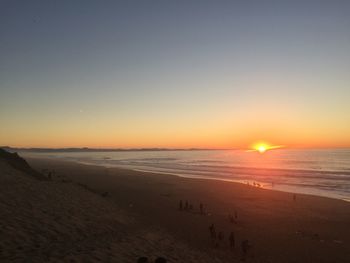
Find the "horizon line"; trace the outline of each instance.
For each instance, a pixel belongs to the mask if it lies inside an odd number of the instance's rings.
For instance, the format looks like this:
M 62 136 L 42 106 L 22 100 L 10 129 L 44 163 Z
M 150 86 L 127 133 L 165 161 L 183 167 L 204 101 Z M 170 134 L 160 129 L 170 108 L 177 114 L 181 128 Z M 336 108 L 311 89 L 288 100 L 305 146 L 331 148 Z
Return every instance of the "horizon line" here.
M 125 147 L 103 147 L 99 148 L 93 147 L 20 147 L 4 146 L 0 146 L 0 149 L 4 149 L 22 151 L 45 152 L 52 151 L 50 152 L 61 151 L 82 152 L 87 151 L 94 152 L 101 151 L 99 152 L 106 151 L 197 151 L 217 151 L 221 150 L 225 151 L 232 150 L 243 150 L 245 151 L 250 149 L 248 148 L 207 148 L 195 147 L 183 148 L 161 147 L 129 147 L 131 148 Z M 274 150 L 289 149 L 346 149 L 350 149 L 350 146 L 336 146 L 332 147 L 326 146 L 328 147 L 285 147 L 276 149 Z

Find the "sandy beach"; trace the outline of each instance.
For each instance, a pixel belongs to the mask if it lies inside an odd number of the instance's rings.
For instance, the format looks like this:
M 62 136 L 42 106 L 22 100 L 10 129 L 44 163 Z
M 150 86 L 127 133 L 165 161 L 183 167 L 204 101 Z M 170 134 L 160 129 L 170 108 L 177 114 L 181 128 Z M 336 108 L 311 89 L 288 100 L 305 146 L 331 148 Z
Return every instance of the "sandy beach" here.
M 28 163 L 38 171 L 52 172 L 52 180 L 42 181 L 32 178 L 2 162 L 1 167 L 0 201 L 1 210 L 0 260 L 6 262 L 136 262 L 138 257 L 147 256 L 152 261 L 159 256 L 167 258 L 169 262 L 272 262 L 350 262 L 350 203 L 340 200 L 297 194 L 294 201 L 293 194 L 268 190 L 240 184 L 212 180 L 190 179 L 169 175 L 146 173 L 128 170 L 95 166 L 45 159 L 27 158 Z M 242 240 L 248 240 L 249 248 L 245 256 L 241 247 Z M 215 239 L 210 237 L 209 226 L 213 223 L 217 235 Z M 229 237 L 232 230 L 235 237 L 234 247 L 230 248 Z M 183 200 L 183 210 L 179 209 L 179 200 Z M 204 207 L 204 212 L 200 213 L 200 202 Z M 189 205 L 187 211 L 184 206 L 187 199 Z M 233 216 L 234 221 L 229 221 L 229 213 Z

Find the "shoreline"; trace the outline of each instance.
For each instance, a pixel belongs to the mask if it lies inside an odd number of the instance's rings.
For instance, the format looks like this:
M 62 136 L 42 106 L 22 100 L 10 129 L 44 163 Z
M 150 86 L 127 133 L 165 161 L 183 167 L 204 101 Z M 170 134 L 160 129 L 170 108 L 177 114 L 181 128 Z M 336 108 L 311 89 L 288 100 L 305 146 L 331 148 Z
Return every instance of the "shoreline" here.
M 59 159 L 47 157 L 41 157 L 28 155 L 24 154 L 25 158 L 34 159 L 49 160 L 66 162 L 70 162 L 83 165 L 103 167 L 109 169 L 119 169 L 151 174 L 156 175 L 169 175 L 184 178 L 199 180 L 210 180 L 226 182 L 232 183 L 236 183 L 262 189 L 292 194 L 304 195 L 313 196 L 345 201 L 346 202 L 350 202 L 350 197 L 344 197 L 338 194 L 322 194 L 322 191 L 318 191 L 317 189 L 305 187 L 301 187 L 284 184 L 275 183 L 274 186 L 266 187 L 268 183 L 255 180 L 254 181 L 228 179 L 217 177 L 207 176 L 192 174 L 188 177 L 186 174 L 173 172 L 153 171 L 146 170 L 135 168 L 129 168 L 121 167 L 117 165 L 112 165 L 95 163 L 91 163 L 83 161 L 72 160 L 68 159 Z M 266 169 L 247 167 L 231 167 L 243 170 L 273 170 L 276 172 L 281 172 L 286 170 L 291 172 L 296 170 L 297 172 L 304 171 L 310 172 L 313 170 L 304 170 L 282 169 Z M 260 187 L 253 185 L 253 182 L 260 184 Z M 326 171 L 319 171 L 322 173 L 326 173 Z M 339 172 L 333 172 L 336 174 Z
M 202 180 L 211 180 L 227 182 L 232 183 L 236 183 L 244 185 L 248 185 L 248 186 L 266 190 L 294 194 L 298 194 L 311 196 L 327 198 L 344 201 L 346 202 L 350 202 L 350 197 L 348 198 L 339 198 L 330 196 L 313 194 L 311 193 L 307 193 L 300 191 L 291 191 L 279 189 L 274 189 L 264 186 L 263 183 L 262 183 L 258 181 L 254 181 L 257 183 L 261 183 L 261 186 L 255 186 L 250 183 L 248 184 L 242 181 L 236 180 L 225 179 L 216 177 L 205 177 L 198 175 L 197 177 L 196 175 L 192 176 L 187 176 L 179 173 L 163 172 L 156 172 L 139 169 L 129 169 L 125 168 L 126 169 L 126 170 L 130 170 L 138 172 L 154 174 L 158 174 L 171 175 L 183 178 Z M 111 168 L 124 169 L 124 168 L 114 167 L 109 167 Z M 82 163 L 80 164 L 84 164 L 88 165 L 90 164 Z M 100 166 L 104 167 L 103 165 Z M 311 187 L 310 190 L 312 190 Z

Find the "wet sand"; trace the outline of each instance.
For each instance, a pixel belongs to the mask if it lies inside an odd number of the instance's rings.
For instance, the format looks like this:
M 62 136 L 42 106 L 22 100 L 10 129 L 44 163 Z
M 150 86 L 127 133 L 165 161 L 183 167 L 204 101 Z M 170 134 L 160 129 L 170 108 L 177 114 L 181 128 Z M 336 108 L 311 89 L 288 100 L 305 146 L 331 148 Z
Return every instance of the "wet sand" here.
M 23 255 L 30 254 L 39 258 L 46 254 L 47 259 L 60 259 L 123 262 L 136 262 L 136 257 L 144 255 L 152 259 L 159 255 L 166 257 L 171 262 L 242 262 L 241 241 L 248 240 L 251 246 L 245 259 L 246 262 L 350 262 L 350 203 L 344 201 L 307 195 L 297 195 L 293 201 L 293 194 L 263 189 L 236 183 L 199 179 L 191 179 L 168 175 L 139 172 L 121 169 L 100 167 L 46 159 L 30 159 L 26 160 L 37 170 L 48 169 L 54 172 L 51 182 L 32 182 L 32 197 L 23 201 L 40 206 L 52 206 L 47 213 L 35 211 L 35 220 L 31 223 L 38 222 L 38 229 L 33 228 L 29 234 L 29 240 L 20 242 L 21 234 L 14 240 L 11 236 L 6 237 L 12 244 L 2 242 L 2 254 Z M 49 248 L 41 248 L 42 253 L 24 249 L 16 251 L 15 246 L 27 246 L 28 242 L 51 244 L 55 238 L 65 243 L 72 244 L 73 249 L 67 255 L 67 247 L 59 243 Z M 224 236 L 223 241 L 211 240 L 208 227 L 214 223 L 217 233 L 221 231 Z M 14 192 L 8 189 L 8 194 L 12 194 L 19 207 L 23 206 L 20 195 L 29 195 L 23 190 Z M 14 212 L 18 221 L 23 223 L 22 232 L 27 233 L 28 227 L 21 209 Z M 193 206 L 193 210 L 179 211 L 179 200 L 187 201 Z M 2 213 L 2 224 L 8 226 L 13 222 L 14 215 Z M 43 200 L 31 200 L 35 194 L 37 184 L 40 184 Z M 228 236 L 232 230 L 235 234 L 235 248 L 230 250 Z M 237 212 L 237 220 L 232 224 L 228 219 L 228 214 Z M 204 203 L 205 215 L 199 212 L 199 203 Z M 1 188 L 2 199 L 9 198 Z M 60 253 L 64 254 L 65 258 L 59 258 Z

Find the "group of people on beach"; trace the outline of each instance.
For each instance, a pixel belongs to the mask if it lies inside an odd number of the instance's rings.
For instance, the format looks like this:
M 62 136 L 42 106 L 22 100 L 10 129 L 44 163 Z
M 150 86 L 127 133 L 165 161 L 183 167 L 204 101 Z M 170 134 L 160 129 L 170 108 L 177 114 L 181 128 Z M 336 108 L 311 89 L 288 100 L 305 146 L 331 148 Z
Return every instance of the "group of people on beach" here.
M 48 180 L 52 180 L 54 175 L 55 175 L 55 170 L 43 169 L 42 169 L 41 173 L 46 176 Z
M 261 184 L 254 181 L 252 183 L 248 181 L 246 181 L 246 184 L 250 186 L 251 185 L 255 187 L 259 187 L 258 188 L 262 187 Z
M 236 210 L 234 211 L 234 215 L 231 214 L 231 212 L 228 216 L 229 222 L 233 224 L 237 224 L 238 223 L 237 219 L 238 221 L 238 214 Z
M 224 235 L 223 232 L 220 231 L 217 233 L 214 223 L 209 226 L 210 237 L 213 242 L 214 242 L 215 246 L 215 248 L 218 248 L 224 239 Z M 251 247 L 248 240 L 243 240 L 241 243 L 241 247 L 243 258 L 245 258 L 246 257 L 248 252 Z M 228 238 L 229 246 L 231 250 L 235 249 L 236 242 L 235 235 L 233 231 L 231 231 L 228 236 Z
M 218 231 L 213 223 L 209 227 L 210 238 L 215 248 L 219 248 L 219 247 L 224 245 L 225 241 L 224 231 Z M 245 259 L 251 247 L 250 242 L 246 239 L 241 241 L 240 248 L 242 253 L 243 259 Z M 193 211 L 194 209 L 192 204 L 186 200 L 180 200 L 179 202 L 178 209 L 181 211 Z M 227 238 L 228 244 L 230 249 L 233 250 L 236 248 L 236 239 L 234 231 L 229 231 Z M 228 214 L 228 219 L 231 224 L 238 224 L 238 213 L 235 209 L 233 213 Z M 199 203 L 199 213 L 203 215 L 207 214 L 203 203 Z M 253 186 L 260 187 L 260 185 L 254 182 Z
M 188 200 L 185 200 L 183 203 L 183 200 L 180 200 L 179 203 L 179 210 L 182 211 L 193 211 L 194 209 L 194 208 L 193 204 L 189 203 Z M 205 213 L 204 205 L 205 204 L 201 203 L 200 202 L 199 207 L 200 214 L 204 215 Z
M 188 201 L 187 199 L 184 203 L 182 200 L 180 200 L 179 205 L 179 210 L 181 210 L 182 212 L 182 210 L 186 211 L 193 210 L 193 206 L 192 204 L 188 202 Z
M 261 187 L 260 183 L 256 183 L 254 180 L 253 185 L 253 186 L 257 187 Z

